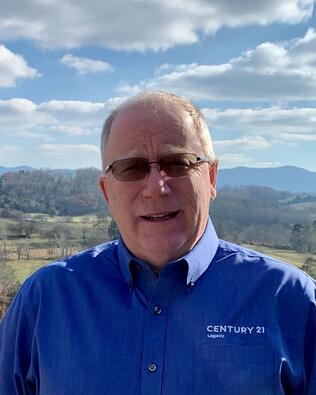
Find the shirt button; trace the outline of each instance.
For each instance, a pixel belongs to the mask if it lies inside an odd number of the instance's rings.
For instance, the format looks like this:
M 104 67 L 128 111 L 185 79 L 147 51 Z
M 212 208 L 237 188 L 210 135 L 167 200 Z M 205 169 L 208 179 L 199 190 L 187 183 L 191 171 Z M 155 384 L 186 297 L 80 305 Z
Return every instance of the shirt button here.
M 156 315 L 160 315 L 162 311 L 161 307 L 157 305 L 157 306 L 154 307 L 154 312 Z
M 156 371 L 157 369 L 157 367 L 155 363 L 150 363 L 148 367 L 148 370 L 152 373 Z

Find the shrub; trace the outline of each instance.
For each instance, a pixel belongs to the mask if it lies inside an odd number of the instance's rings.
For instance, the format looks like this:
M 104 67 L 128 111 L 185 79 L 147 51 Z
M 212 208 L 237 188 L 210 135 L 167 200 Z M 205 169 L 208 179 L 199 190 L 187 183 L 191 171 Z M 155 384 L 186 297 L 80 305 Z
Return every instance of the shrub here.
M 2 317 L 9 306 L 17 291 L 20 285 L 21 284 L 17 283 L 2 288 L 1 290 L 0 288 L 0 318 L 2 318 Z

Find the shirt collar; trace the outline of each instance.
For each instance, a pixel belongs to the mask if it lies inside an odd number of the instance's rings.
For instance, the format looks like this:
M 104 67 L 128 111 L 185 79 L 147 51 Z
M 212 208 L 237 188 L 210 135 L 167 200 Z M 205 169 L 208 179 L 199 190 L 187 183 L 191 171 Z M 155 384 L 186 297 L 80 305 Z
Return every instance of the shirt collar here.
M 206 270 L 213 259 L 217 250 L 219 241 L 217 235 L 210 218 L 208 218 L 207 226 L 202 236 L 192 250 L 174 262 L 176 262 L 184 259 L 188 263 L 187 284 L 194 283 Z M 125 279 L 130 286 L 133 280 L 132 273 L 132 267 L 135 262 L 140 262 L 139 258 L 135 257 L 127 248 L 122 238 L 120 236 L 118 243 L 118 256 L 119 264 Z
M 205 272 L 212 261 L 215 255 L 218 248 L 219 240 L 211 220 L 212 219 L 208 218 L 207 226 L 202 236 L 198 242 L 191 251 L 190 251 L 181 259 L 185 259 L 188 263 L 187 284 L 193 283 Z

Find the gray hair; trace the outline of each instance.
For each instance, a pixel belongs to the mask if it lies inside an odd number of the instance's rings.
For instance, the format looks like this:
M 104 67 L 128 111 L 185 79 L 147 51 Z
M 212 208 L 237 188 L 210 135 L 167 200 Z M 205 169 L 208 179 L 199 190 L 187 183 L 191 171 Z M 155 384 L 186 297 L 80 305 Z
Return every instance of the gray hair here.
M 163 91 L 145 91 L 130 98 L 125 101 L 112 111 L 105 121 L 102 132 L 101 139 L 101 152 L 103 172 L 105 167 L 105 162 L 104 158 L 106 145 L 110 134 L 112 124 L 118 113 L 130 106 L 136 104 L 142 104 L 150 102 L 154 105 L 158 112 L 161 102 L 169 104 L 171 103 L 176 105 L 183 109 L 192 119 L 195 128 L 195 132 L 201 144 L 204 153 L 210 161 L 211 163 L 215 160 L 215 156 L 211 137 L 205 118 L 199 109 L 190 102 L 187 98 Z

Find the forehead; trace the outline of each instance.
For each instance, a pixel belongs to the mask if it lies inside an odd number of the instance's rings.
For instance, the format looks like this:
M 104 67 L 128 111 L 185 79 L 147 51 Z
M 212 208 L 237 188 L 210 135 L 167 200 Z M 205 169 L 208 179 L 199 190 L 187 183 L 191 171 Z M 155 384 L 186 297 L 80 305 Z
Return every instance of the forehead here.
M 198 143 L 198 139 L 195 130 L 193 121 L 191 117 L 182 107 L 171 102 L 161 102 L 157 103 L 149 102 L 143 102 L 139 103 L 134 103 L 121 110 L 114 119 L 111 128 L 106 151 L 112 151 L 114 148 L 117 153 L 122 152 L 122 154 L 132 152 L 141 153 L 144 149 L 146 152 L 154 147 L 159 147 L 163 151 L 172 151 L 172 147 L 176 151 L 180 151 L 184 149 L 194 149 Z

